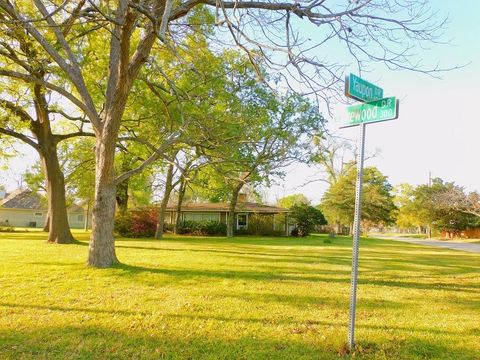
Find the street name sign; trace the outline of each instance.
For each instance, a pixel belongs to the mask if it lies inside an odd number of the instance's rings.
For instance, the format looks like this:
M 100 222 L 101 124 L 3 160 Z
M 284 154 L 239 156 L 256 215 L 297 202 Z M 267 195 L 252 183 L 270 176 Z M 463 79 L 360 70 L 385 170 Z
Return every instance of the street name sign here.
M 367 102 L 375 100 L 383 99 L 383 89 L 353 74 L 351 74 L 345 78 L 345 94 L 346 96 L 363 102 Z
M 345 95 L 363 103 L 347 107 L 349 122 L 340 128 L 345 128 L 355 126 L 359 126 L 360 132 L 360 151 L 358 152 L 357 167 L 357 174 L 355 194 L 355 207 L 353 223 L 352 266 L 348 333 L 348 347 L 354 350 L 355 341 L 356 304 L 357 300 L 358 270 L 360 237 L 361 229 L 362 190 L 363 180 L 363 169 L 365 146 L 365 136 L 367 124 L 396 119 L 399 112 L 399 101 L 394 97 L 383 98 L 383 89 L 355 75 L 351 74 L 345 79 Z
M 394 96 L 361 104 L 349 106 L 347 109 L 349 118 L 349 122 L 344 126 L 342 128 L 354 126 L 364 123 L 370 123 L 390 120 L 398 118 L 399 108 L 399 102 Z

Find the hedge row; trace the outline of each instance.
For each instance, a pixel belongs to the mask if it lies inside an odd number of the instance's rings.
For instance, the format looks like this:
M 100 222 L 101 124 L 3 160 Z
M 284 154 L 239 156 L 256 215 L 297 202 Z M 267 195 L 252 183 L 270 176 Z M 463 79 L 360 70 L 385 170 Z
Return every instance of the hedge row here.
M 204 235 L 226 235 L 227 228 L 225 224 L 217 221 L 183 221 L 178 224 L 178 234 Z

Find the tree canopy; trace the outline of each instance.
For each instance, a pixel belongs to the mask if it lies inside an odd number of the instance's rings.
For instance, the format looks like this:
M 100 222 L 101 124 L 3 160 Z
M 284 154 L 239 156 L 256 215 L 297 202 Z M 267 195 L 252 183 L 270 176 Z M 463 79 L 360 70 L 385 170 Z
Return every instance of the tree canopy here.
M 361 72 L 371 62 L 383 63 L 390 68 L 428 72 L 440 70 L 435 65 L 431 68 L 419 67 L 417 50 L 437 40 L 444 23 L 423 0 L 373 0 L 337 2 L 320 1 L 308 3 L 272 1 L 184 1 L 160 0 L 107 2 L 94 0 L 58 3 L 36 0 L 32 2 L 0 0 L 0 75 L 8 86 L 18 84 L 39 89 L 43 95 L 60 97 L 61 112 L 83 124 L 87 121 L 95 142 L 95 183 L 92 232 L 89 250 L 88 265 L 107 268 L 118 262 L 113 232 L 117 186 L 152 165 L 178 144 L 190 141 L 197 130 L 205 130 L 192 146 L 208 149 L 211 141 L 227 145 L 235 126 L 233 120 L 262 120 L 273 115 L 268 111 L 276 107 L 271 126 L 251 128 L 252 139 L 229 154 L 240 164 L 256 164 L 253 171 L 236 168 L 241 180 L 263 178 L 277 169 L 276 161 L 260 162 L 274 153 L 285 159 L 297 154 L 289 153 L 288 143 L 304 140 L 310 134 L 308 125 L 301 125 L 301 119 L 295 116 L 300 107 L 312 107 L 309 100 L 298 94 L 309 96 L 328 107 L 342 95 L 344 69 L 353 62 Z M 230 68 L 216 61 L 210 54 L 228 56 L 230 49 L 244 54 L 242 64 L 248 63 L 249 71 L 262 86 L 244 87 L 242 82 L 230 81 L 222 93 L 227 101 L 212 104 L 209 100 L 219 99 L 222 82 L 212 88 L 202 86 L 218 78 L 231 76 Z M 133 141 L 143 144 L 147 152 L 130 170 L 117 167 L 116 152 L 121 141 Z M 151 130 L 140 137 L 136 132 L 138 121 L 147 120 Z M 314 111 L 300 110 L 308 122 L 318 118 Z M 160 106 L 134 106 L 140 101 L 147 103 L 156 96 Z M 205 44 L 211 52 L 203 54 L 198 45 Z M 63 187 L 52 179 L 51 190 Z M 250 116 L 239 116 L 237 104 L 244 115 L 251 109 Z M 305 39 L 309 31 L 317 35 L 311 39 Z M 26 103 L 21 103 L 19 113 L 25 112 Z M 287 126 L 298 126 L 291 133 Z M 274 91 L 275 95 L 268 95 L 267 90 Z M 234 97 L 245 100 L 239 104 Z
M 392 188 L 386 176 L 381 173 L 376 167 L 365 167 L 363 177 L 362 212 L 362 221 L 378 225 L 391 223 L 393 219 L 393 213 L 396 208 L 391 194 Z M 353 222 L 355 201 L 356 168 L 352 168 L 349 172 L 330 187 L 324 195 L 321 202 L 321 208 L 330 224 L 340 224 L 350 226 Z

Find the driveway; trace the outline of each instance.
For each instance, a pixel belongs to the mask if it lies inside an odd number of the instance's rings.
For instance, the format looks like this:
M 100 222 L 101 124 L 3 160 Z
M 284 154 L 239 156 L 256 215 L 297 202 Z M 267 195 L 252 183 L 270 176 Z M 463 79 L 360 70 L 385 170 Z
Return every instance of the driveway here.
M 480 244 L 467 243 L 463 243 L 450 241 L 443 241 L 428 239 L 415 239 L 403 237 L 396 237 L 378 236 L 374 236 L 377 238 L 398 241 L 417 244 L 422 245 L 426 245 L 430 246 L 439 247 L 476 253 L 480 253 Z

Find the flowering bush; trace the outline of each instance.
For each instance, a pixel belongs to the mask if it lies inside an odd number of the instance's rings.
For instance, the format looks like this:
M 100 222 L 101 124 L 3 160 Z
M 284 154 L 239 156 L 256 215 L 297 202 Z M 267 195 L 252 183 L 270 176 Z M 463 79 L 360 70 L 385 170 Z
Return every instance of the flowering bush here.
M 117 216 L 115 222 L 115 231 L 120 235 L 126 237 L 150 237 L 154 236 L 156 230 L 158 213 L 157 209 L 149 208 L 130 211 L 126 214 Z

